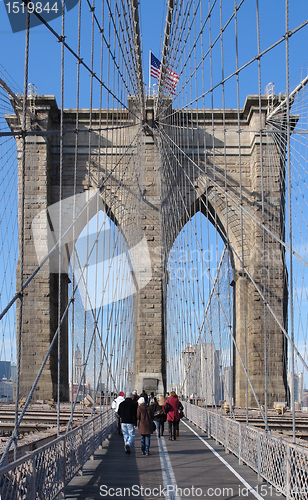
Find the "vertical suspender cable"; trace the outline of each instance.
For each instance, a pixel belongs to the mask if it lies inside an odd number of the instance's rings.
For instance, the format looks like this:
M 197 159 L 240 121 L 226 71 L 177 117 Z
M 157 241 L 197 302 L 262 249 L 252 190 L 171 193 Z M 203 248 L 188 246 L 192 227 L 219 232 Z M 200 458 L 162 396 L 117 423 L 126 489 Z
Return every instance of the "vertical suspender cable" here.
M 290 93 L 289 84 L 289 1 L 286 0 L 285 7 L 286 35 L 285 33 L 286 59 L 286 92 L 287 98 L 286 102 L 287 112 L 287 151 L 288 173 L 288 206 L 289 228 L 289 240 L 290 256 L 289 267 L 290 265 L 289 273 L 290 321 L 291 353 L 291 400 L 292 422 L 292 426 L 293 442 L 296 442 L 295 412 L 295 388 L 294 373 L 295 369 L 294 342 L 294 321 L 293 298 L 293 245 L 292 222 L 292 188 L 291 165 L 290 138 L 291 133 L 290 122 L 290 101 L 288 97 Z
M 99 129 L 100 131 L 98 137 L 98 157 L 97 166 L 98 170 L 97 175 L 97 181 L 98 185 L 100 184 L 101 168 L 101 158 L 102 136 L 101 127 L 102 129 L 102 85 L 100 82 L 99 93 Z M 99 375 L 97 379 L 97 387 L 94 389 L 99 391 L 99 400 L 100 412 L 102 412 L 102 386 L 103 351 L 103 347 L 102 342 L 100 342 L 99 353 Z M 100 51 L 100 81 L 104 80 L 103 79 L 103 69 L 104 41 L 104 2 L 102 2 L 102 17 L 100 35 L 101 35 L 100 40 L 101 44 Z M 97 245 L 96 253 L 97 251 L 96 266 L 97 266 L 99 255 L 99 241 L 100 236 L 99 231 L 99 202 L 100 198 L 98 195 L 97 200 L 97 215 L 96 236 L 97 240 L 96 247 Z M 102 304 L 100 304 L 101 320 L 101 326 L 100 331 L 103 331 L 102 325 L 103 323 L 104 310 L 103 309 Z M 95 289 L 95 293 L 97 293 L 97 280 L 96 282 Z M 103 218 L 105 221 L 105 214 L 103 214 Z M 105 231 L 103 233 L 103 240 L 104 236 Z M 96 276 L 98 273 L 96 270 Z M 105 405 L 105 399 L 103 403 Z M 102 279 L 102 276 L 99 277 Z
M 79 134 L 78 130 L 79 126 L 79 110 L 80 88 L 80 63 L 79 59 L 77 61 L 77 77 L 76 100 L 76 125 L 75 140 L 74 163 L 74 187 L 73 194 L 74 192 L 73 213 L 73 221 L 75 221 L 76 215 L 76 198 L 77 176 L 78 152 L 78 144 Z M 73 412 L 74 398 L 74 370 L 75 334 L 75 295 L 72 300 L 72 327 L 71 338 L 71 395 L 70 393 L 71 401 L 71 412 Z M 78 14 L 78 59 L 80 57 L 81 29 L 81 0 L 79 0 Z M 72 289 L 74 294 L 75 286 L 75 268 L 76 258 L 73 252 L 72 267 Z M 74 224 L 73 233 L 73 240 L 75 243 L 75 226 Z M 77 379 L 75 383 L 78 383 Z
M 62 204 L 63 160 L 63 146 L 64 138 L 63 131 L 64 109 L 64 51 L 65 31 L 65 0 L 62 0 L 62 22 L 61 45 L 61 100 L 60 123 L 60 154 L 59 177 L 59 237 L 62 237 Z M 62 335 L 61 321 L 62 297 L 62 244 L 59 247 L 58 272 L 58 330 L 59 328 L 58 337 L 58 362 L 57 385 L 57 429 L 58 437 L 60 434 L 60 411 L 61 389 L 61 365 L 62 357 L 61 353 Z
M 26 131 L 27 125 L 26 121 L 27 117 L 27 92 L 28 80 L 29 58 L 30 13 L 27 6 L 26 23 L 25 56 L 24 90 L 23 93 L 23 132 L 21 176 L 20 211 L 20 279 L 19 287 L 21 291 L 23 284 L 24 262 L 24 233 L 25 223 L 24 219 L 25 203 L 25 178 L 26 156 Z M 15 425 L 13 433 L 14 435 L 14 460 L 17 460 L 18 420 L 18 408 L 20 389 L 20 378 L 21 362 L 22 340 L 23 316 L 23 293 L 21 292 L 19 296 L 19 307 L 18 330 L 18 338 L 17 347 L 18 345 L 17 360 L 16 387 L 15 412 Z
M 243 203 L 242 199 L 243 195 L 242 188 L 242 170 L 241 147 L 240 113 L 240 103 L 239 80 L 239 75 L 238 71 L 236 75 L 237 89 L 237 103 L 238 125 L 238 136 L 239 158 L 239 169 L 240 185 L 239 187 L 240 191 L 239 195 L 240 199 L 240 213 L 241 235 L 241 244 L 242 276 L 243 306 L 244 330 L 244 337 L 245 359 L 245 367 L 248 372 L 247 340 L 247 334 L 246 311 L 246 276 L 244 268 L 245 264 L 244 240 L 243 219 L 243 212 L 242 207 Z M 237 5 L 237 0 L 235 0 L 235 11 L 234 15 L 235 21 L 235 31 L 236 53 L 236 70 L 240 69 L 239 68 L 238 57 L 238 40 L 237 17 L 238 6 Z M 246 422 L 248 425 L 248 381 L 246 376 Z
M 225 105 L 225 89 L 224 78 L 225 74 L 224 69 L 224 50 L 223 33 L 224 35 L 223 26 L 223 13 L 222 0 L 220 0 L 220 31 L 221 53 L 221 62 L 222 60 L 221 69 L 222 93 L 223 117 L 222 117 L 224 145 L 224 185 L 225 193 L 227 193 L 228 186 L 227 173 L 226 139 L 226 128 Z M 229 328 L 231 331 L 231 320 L 232 316 L 231 305 L 231 294 L 230 263 L 230 251 L 231 253 L 229 242 L 229 222 L 228 199 L 227 195 L 225 195 L 226 217 L 226 231 L 228 250 L 228 298 Z M 228 384 L 229 391 L 228 395 L 229 399 L 229 403 L 232 410 L 232 406 L 234 395 L 234 376 L 235 362 L 232 350 L 232 340 L 230 335 L 229 338 L 229 364 L 232 374 L 226 371 L 226 375 L 229 379 Z M 224 376 L 224 382 L 226 388 L 227 382 Z M 232 388 L 230 386 L 232 381 Z
M 266 431 L 269 431 L 267 415 L 268 405 L 268 388 L 267 384 L 268 374 L 267 351 L 267 314 L 266 299 L 267 295 L 266 268 L 265 229 L 265 205 L 264 196 L 265 192 L 264 181 L 264 172 L 263 149 L 262 117 L 261 92 L 261 61 L 258 57 L 258 64 L 259 104 L 259 111 L 260 155 L 261 183 L 262 220 L 263 227 L 262 232 L 262 241 L 263 245 L 262 249 L 263 273 L 263 311 L 264 333 L 264 376 L 265 380 L 264 395 L 264 405 L 265 427 Z M 256 10 L 257 34 L 258 54 L 260 54 L 260 37 L 259 14 L 259 5 L 258 0 L 256 0 Z

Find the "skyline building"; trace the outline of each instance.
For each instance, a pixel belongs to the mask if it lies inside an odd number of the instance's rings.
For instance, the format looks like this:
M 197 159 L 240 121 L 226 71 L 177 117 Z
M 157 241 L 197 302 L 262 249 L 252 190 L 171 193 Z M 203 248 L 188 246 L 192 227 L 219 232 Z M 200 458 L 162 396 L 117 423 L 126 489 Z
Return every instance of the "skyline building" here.
M 2 402 L 9 403 L 14 401 L 14 387 L 16 376 L 16 363 L 12 363 L 9 361 L 0 361 L 0 401 Z
M 303 373 L 294 373 L 294 399 L 295 403 L 299 402 L 302 403 L 303 401 Z M 291 397 L 290 401 L 292 401 L 292 373 L 288 371 L 287 379 L 290 391 L 290 397 Z
M 203 399 L 207 405 L 218 405 L 222 395 L 220 376 L 220 351 L 217 350 L 214 343 L 203 343 L 195 345 L 188 344 L 186 348 L 182 352 L 182 376 L 183 396 L 188 397 L 192 396 Z
M 81 379 L 82 373 L 82 355 L 77 342 L 76 350 L 74 351 L 73 360 L 73 385 L 78 384 L 79 384 Z

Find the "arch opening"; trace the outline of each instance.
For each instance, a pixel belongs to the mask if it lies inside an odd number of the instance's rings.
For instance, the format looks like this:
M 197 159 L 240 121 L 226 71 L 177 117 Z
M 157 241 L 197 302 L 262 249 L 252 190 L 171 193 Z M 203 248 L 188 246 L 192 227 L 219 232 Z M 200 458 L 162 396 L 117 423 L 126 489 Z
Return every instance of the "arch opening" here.
M 230 330 L 233 320 L 233 292 L 232 287 L 233 273 L 229 250 L 210 220 L 199 210 L 187 221 L 175 240 L 169 254 L 168 263 L 167 307 L 167 371 L 168 389 L 177 391 L 180 396 L 186 399 L 190 397 L 201 399 L 204 404 L 217 406 L 222 399 L 232 404 L 234 399 L 233 379 L 234 365 L 233 345 Z
M 131 388 L 133 383 L 135 338 L 134 338 L 135 310 L 134 306 L 136 287 L 133 278 L 133 266 L 127 241 L 119 227 L 103 210 L 99 210 L 88 222 L 78 236 L 70 259 L 69 280 L 69 296 L 75 296 L 74 305 L 70 310 L 69 323 L 69 363 L 70 399 L 79 401 L 89 395 L 94 399 L 112 395 L 124 389 Z

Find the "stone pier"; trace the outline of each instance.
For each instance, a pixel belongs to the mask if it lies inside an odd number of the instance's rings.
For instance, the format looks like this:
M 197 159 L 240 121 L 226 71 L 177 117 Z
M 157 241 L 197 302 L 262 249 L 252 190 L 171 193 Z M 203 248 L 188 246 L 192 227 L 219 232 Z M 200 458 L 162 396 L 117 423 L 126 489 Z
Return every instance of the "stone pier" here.
M 212 221 L 216 220 L 220 234 L 227 244 L 233 271 L 234 309 L 232 331 L 238 346 L 234 362 L 235 402 L 238 406 L 246 405 L 246 379 L 242 364 L 247 357 L 247 372 L 258 398 L 264 403 L 265 372 L 264 367 L 265 335 L 271 355 L 267 373 L 269 401 L 286 399 L 286 341 L 279 325 L 286 326 L 286 271 L 283 248 L 276 241 L 284 236 L 284 167 L 281 151 L 277 151 L 272 135 L 259 135 L 260 124 L 258 96 L 248 96 L 238 124 L 237 110 L 215 110 L 173 111 L 174 120 L 170 125 L 169 135 L 183 151 L 182 172 L 178 172 L 176 189 L 179 193 L 177 227 L 182 228 L 188 219 L 184 209 L 189 207 L 191 217 L 199 208 Z M 27 136 L 24 180 L 25 194 L 24 271 L 23 282 L 29 277 L 38 264 L 38 252 L 41 257 L 54 245 L 52 239 L 46 243 L 46 234 L 57 234 L 46 210 L 59 202 L 59 179 L 62 174 L 62 197 L 64 201 L 98 188 L 108 177 L 108 185 L 103 186 L 96 201 L 88 208 L 87 219 L 93 216 L 101 202 L 110 217 L 120 228 L 130 247 L 144 239 L 146 243 L 149 263 L 140 272 L 144 279 L 135 296 L 136 311 L 135 332 L 135 388 L 140 392 L 143 388 L 162 393 L 166 388 L 166 365 L 165 288 L 166 280 L 162 244 L 167 241 L 167 254 L 174 243 L 163 234 L 161 161 L 158 135 L 155 129 L 144 126 L 126 110 L 92 110 L 90 131 L 90 110 L 78 110 L 79 131 L 76 145 L 76 110 L 64 110 L 63 158 L 61 163 L 59 139 L 60 113 L 54 96 L 37 96 L 31 110 L 38 118 L 29 125 L 34 130 L 41 130 L 43 135 Z M 24 293 L 22 330 L 21 393 L 28 394 L 58 326 L 58 299 L 60 286 L 63 312 L 67 304 L 68 290 L 68 266 L 73 246 L 72 237 L 64 243 L 61 258 L 61 281 L 57 275 L 58 251 L 46 263 Z M 36 390 L 35 399 L 57 398 L 58 347 L 56 340 Z M 68 327 L 66 319 L 61 326 L 61 400 L 68 400 Z M 19 170 L 19 207 L 21 211 L 22 172 L 22 139 L 17 138 Z M 13 131 L 21 130 L 18 114 L 6 117 Z M 35 217 L 37 231 L 42 231 L 42 242 L 39 252 L 32 230 Z M 123 181 L 124 166 L 112 172 L 122 156 L 128 160 L 128 171 Z M 271 187 L 262 200 L 262 182 L 261 167 Z M 75 228 L 75 241 L 86 224 L 86 217 L 81 217 Z M 266 123 L 267 103 L 265 96 L 262 100 L 262 128 Z M 260 223 L 262 219 L 275 237 L 264 236 Z M 268 298 L 277 316 L 275 321 L 265 306 Z M 248 386 L 248 405 L 257 406 L 252 391 Z M 146 106 L 148 115 L 153 113 L 154 99 L 147 99 Z M 263 291 L 264 285 L 269 295 L 264 302 L 255 287 Z M 182 182 L 186 172 L 192 183 Z M 268 155 L 274 162 L 269 173 Z M 125 149 L 137 137 L 129 153 Z M 74 192 L 74 174 L 76 166 L 76 192 Z M 123 126 L 112 129 L 112 123 Z M 173 124 L 179 127 L 175 135 Z M 239 125 L 241 130 L 240 143 L 238 131 Z

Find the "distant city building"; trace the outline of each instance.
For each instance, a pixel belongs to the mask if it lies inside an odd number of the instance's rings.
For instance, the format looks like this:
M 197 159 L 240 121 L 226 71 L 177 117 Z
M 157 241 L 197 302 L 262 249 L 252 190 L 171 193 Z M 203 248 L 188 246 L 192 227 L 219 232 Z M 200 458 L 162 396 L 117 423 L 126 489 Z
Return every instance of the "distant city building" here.
M 188 343 L 187 347 L 182 351 L 182 387 L 183 387 L 182 391 L 186 399 L 191 393 L 196 391 L 196 382 L 194 379 L 194 371 L 195 373 L 194 365 L 195 353 L 196 351 L 195 346 L 192 346 Z
M 303 373 L 294 373 L 294 399 L 295 403 L 299 402 L 302 403 L 303 401 Z M 292 402 L 292 374 L 290 371 L 288 374 L 288 383 L 290 391 L 291 400 Z
M 5 403 L 13 402 L 14 398 L 13 397 L 13 390 L 14 388 L 12 380 L 7 380 L 4 376 L 0 381 L 0 402 L 7 402 Z
M 85 396 L 89 394 L 90 395 L 92 396 L 92 391 L 90 386 L 90 382 L 88 382 L 88 383 L 84 385 L 82 384 L 80 388 L 80 390 L 77 397 L 77 402 L 79 402 L 83 400 Z M 71 384 L 70 382 L 70 402 L 75 401 L 76 396 L 78 391 L 79 384 Z
M 11 378 L 11 362 L 9 361 L 0 361 L 0 380 L 4 378 L 8 380 L 12 379 Z
M 167 390 L 169 393 L 170 395 L 171 391 L 177 392 L 176 393 L 180 399 L 183 397 L 182 390 L 182 384 L 171 384 L 173 383 L 169 384 Z
M 16 363 L 12 362 L 14 363 L 11 363 L 11 379 L 13 383 L 14 386 L 15 382 L 15 381 L 17 373 L 17 367 Z
M 229 403 L 229 404 L 233 404 L 233 368 L 232 366 L 228 366 L 223 368 L 222 385 L 223 390 L 222 399 Z
M 106 383 L 101 382 L 100 383 L 99 382 L 97 386 L 97 390 L 98 394 L 100 392 L 105 392 L 106 389 L 105 384 Z
M 77 394 L 79 385 L 80 385 L 80 389 L 77 398 L 78 403 L 87 395 L 93 396 L 94 391 L 91 387 L 90 382 L 84 383 L 85 379 L 82 380 L 83 368 L 82 353 L 79 347 L 78 342 L 76 348 L 73 355 L 73 382 L 70 382 L 69 387 L 69 393 L 70 401 L 74 401 Z M 105 383 L 98 383 L 98 393 L 101 389 L 101 392 L 105 391 Z
M 77 342 L 77 346 L 73 356 L 73 384 L 79 384 L 81 379 L 82 373 L 82 355 Z
M 220 372 L 219 368 L 220 362 L 220 351 L 215 349 L 215 343 L 202 343 L 195 345 L 188 345 L 182 352 L 182 376 L 183 394 L 186 398 L 193 394 L 195 397 L 203 399 L 207 405 L 218 405 L 222 395 L 221 393 Z
M 308 391 L 306 388 L 303 392 L 303 407 L 308 407 Z
M 9 361 L 0 361 L 0 402 L 4 402 L 8 403 L 14 401 L 14 387 L 16 375 L 16 364 Z

